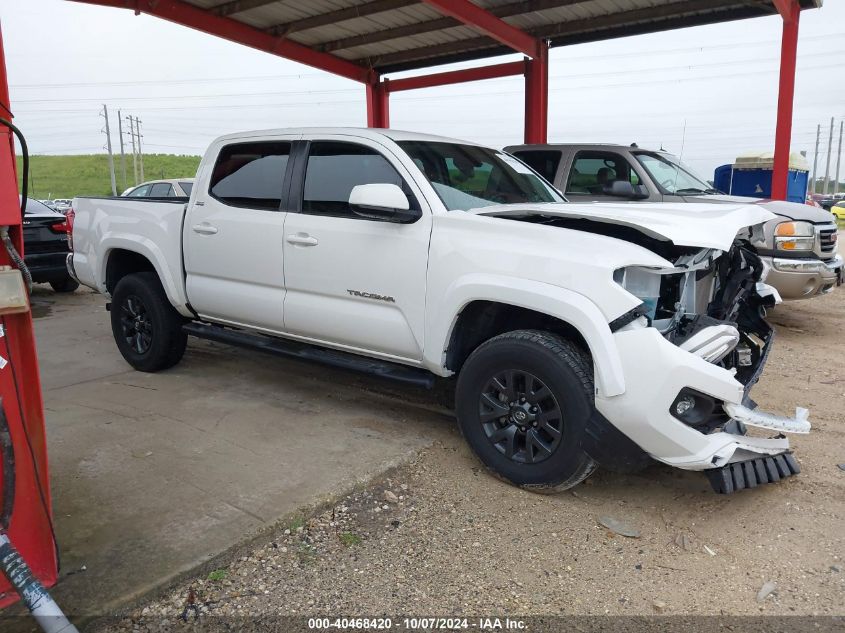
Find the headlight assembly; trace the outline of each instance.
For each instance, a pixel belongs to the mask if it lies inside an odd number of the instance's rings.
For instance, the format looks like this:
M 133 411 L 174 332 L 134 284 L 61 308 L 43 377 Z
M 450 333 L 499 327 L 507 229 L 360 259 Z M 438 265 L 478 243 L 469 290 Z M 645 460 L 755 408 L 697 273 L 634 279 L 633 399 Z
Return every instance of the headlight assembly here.
M 794 222 L 793 221 L 780 223 L 775 230 L 775 249 L 785 251 L 812 251 L 815 240 L 815 228 L 810 222 Z

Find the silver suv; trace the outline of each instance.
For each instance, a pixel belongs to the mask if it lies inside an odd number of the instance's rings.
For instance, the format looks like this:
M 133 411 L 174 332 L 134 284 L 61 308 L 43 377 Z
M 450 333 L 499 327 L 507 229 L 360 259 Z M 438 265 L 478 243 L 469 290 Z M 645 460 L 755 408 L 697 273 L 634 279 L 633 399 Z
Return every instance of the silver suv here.
M 726 195 L 717 190 L 669 153 L 630 146 L 607 144 L 548 144 L 508 146 L 505 150 L 519 158 L 544 176 L 573 202 L 606 201 L 618 202 L 622 200 L 684 203 L 713 202 L 759 204 L 778 216 L 765 225 L 763 239 L 756 244 L 758 253 L 770 270 L 766 282 L 776 287 L 783 299 L 801 299 L 827 293 L 843 281 L 843 260 L 837 250 L 838 231 L 835 219 L 829 211 L 798 203 Z

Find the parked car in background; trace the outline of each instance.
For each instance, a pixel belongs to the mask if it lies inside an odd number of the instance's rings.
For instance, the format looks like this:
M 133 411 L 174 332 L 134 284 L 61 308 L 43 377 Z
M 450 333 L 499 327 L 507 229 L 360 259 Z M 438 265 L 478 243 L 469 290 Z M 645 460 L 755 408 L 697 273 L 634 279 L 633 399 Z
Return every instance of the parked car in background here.
M 830 211 L 838 222 L 845 222 L 845 200 L 838 202 L 830 208 Z
M 191 192 L 195 178 L 184 178 L 182 179 L 174 179 L 149 181 L 128 189 L 121 194 L 122 197 L 159 198 L 184 197 L 190 197 Z
M 130 366 L 142 371 L 159 371 L 179 363 L 190 335 L 358 370 L 425 386 L 456 375 L 455 409 L 463 435 L 482 461 L 503 478 L 530 489 L 552 491 L 574 487 L 598 466 L 634 471 L 655 459 L 681 469 L 705 471 L 718 493 L 765 483 L 799 472 L 783 432 L 809 432 L 805 409 L 787 418 L 755 410 L 748 395 L 766 360 L 774 331 L 761 315 L 779 300 L 774 289 L 762 282 L 765 266 L 748 242 L 773 215 L 758 204 L 701 204 L 682 211 L 670 205 L 572 204 L 522 162 L 503 152 L 466 142 L 397 130 L 311 128 L 239 133 L 214 140 L 201 162 L 196 189 L 188 204 L 176 199 L 75 198 L 72 253 L 67 262 L 76 279 L 111 298 L 111 323 L 116 345 Z M 763 427 L 779 437 L 746 436 L 746 426 Z
M 830 210 L 833 205 L 838 201 L 833 194 L 811 194 L 810 198 L 817 204 L 822 208 L 826 210 Z
M 743 203 L 759 205 L 775 214 L 754 241 L 755 247 L 770 271 L 766 281 L 776 288 L 784 299 L 803 299 L 826 293 L 842 282 L 843 260 L 837 249 L 838 227 L 828 211 L 799 203 L 724 195 L 667 152 L 642 149 L 635 145 L 589 144 L 512 145 L 505 149 L 531 166 L 559 189 L 571 202 L 617 202 L 625 200 L 633 202 L 713 203 L 732 204 Z
M 80 286 L 69 274 L 66 267 L 66 260 L 69 252 L 68 239 L 68 225 L 66 217 L 38 201 L 28 198 L 23 223 L 24 251 L 24 261 L 35 283 L 49 283 L 56 292 L 72 292 Z

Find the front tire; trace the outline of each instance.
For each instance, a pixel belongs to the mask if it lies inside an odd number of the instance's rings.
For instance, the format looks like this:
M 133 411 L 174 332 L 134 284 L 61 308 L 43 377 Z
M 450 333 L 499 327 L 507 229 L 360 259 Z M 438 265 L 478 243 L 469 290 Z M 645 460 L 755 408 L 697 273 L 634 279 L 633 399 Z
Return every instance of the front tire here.
M 69 277 L 63 279 L 58 281 L 51 281 L 50 284 L 53 290 L 58 293 L 72 293 L 79 287 L 79 283 Z
M 156 274 L 151 272 L 143 272 L 128 275 L 119 280 L 114 290 L 111 311 L 111 325 L 117 346 L 126 361 L 134 368 L 140 371 L 153 372 L 172 367 L 180 361 L 186 348 L 187 336 L 182 330 L 184 320 L 171 305 Z
M 586 426 L 594 410 L 593 366 L 590 356 L 570 341 L 548 332 L 521 330 L 499 335 L 482 344 L 467 359 L 458 377 L 456 393 L 456 410 L 462 434 L 481 461 L 498 476 L 518 486 L 540 492 L 557 492 L 573 487 L 588 477 L 596 467 L 595 461 L 581 448 Z

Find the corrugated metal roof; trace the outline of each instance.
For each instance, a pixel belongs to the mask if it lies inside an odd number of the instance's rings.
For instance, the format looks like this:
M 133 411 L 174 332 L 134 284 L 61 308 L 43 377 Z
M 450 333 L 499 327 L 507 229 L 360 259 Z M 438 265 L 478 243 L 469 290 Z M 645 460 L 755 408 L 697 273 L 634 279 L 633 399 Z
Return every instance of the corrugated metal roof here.
M 189 4 L 260 30 L 384 73 L 505 54 L 512 51 L 475 28 L 461 23 L 420 0 L 241 0 L 185 0 Z M 548 40 L 551 47 L 692 26 L 777 14 L 773 0 L 472 0 L 479 6 L 535 37 Z M 820 0 L 800 0 L 803 8 L 820 7 Z

